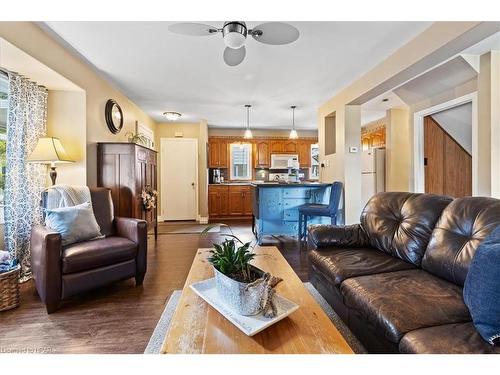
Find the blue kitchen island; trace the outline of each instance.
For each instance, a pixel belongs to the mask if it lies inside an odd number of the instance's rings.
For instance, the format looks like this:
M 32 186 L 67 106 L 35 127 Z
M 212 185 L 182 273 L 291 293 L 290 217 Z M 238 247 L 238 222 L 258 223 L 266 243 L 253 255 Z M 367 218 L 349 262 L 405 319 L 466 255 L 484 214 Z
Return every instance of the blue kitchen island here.
M 298 236 L 298 223 L 299 219 L 298 208 L 301 204 L 312 203 L 328 204 L 330 194 L 331 184 L 325 183 L 308 182 L 296 183 L 267 183 L 252 183 L 252 209 L 255 221 L 254 228 L 258 243 L 261 244 L 263 236 L 279 236 L 283 235 L 292 236 Z M 308 223 L 321 223 L 330 224 L 330 219 L 325 217 L 316 217 L 308 220 Z

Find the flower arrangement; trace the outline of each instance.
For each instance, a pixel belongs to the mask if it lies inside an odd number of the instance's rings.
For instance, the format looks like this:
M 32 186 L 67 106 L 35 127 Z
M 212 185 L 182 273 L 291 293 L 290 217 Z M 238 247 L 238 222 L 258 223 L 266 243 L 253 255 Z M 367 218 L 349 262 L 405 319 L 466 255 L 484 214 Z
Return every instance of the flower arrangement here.
M 141 196 L 142 200 L 144 209 L 145 211 L 149 211 L 155 208 L 156 208 L 156 204 L 158 195 L 158 193 L 156 190 L 152 189 L 148 186 L 142 191 Z
M 148 139 L 144 134 L 140 133 L 127 132 L 125 135 L 128 139 L 128 142 L 137 144 L 146 145 L 147 145 L 148 141 Z

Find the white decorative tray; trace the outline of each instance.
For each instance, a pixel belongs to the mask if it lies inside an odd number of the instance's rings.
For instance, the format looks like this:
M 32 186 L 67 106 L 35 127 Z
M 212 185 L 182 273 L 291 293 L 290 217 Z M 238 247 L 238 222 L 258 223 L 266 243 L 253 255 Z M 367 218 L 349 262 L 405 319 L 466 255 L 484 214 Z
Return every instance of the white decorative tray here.
M 298 305 L 277 294 L 273 298 L 278 311 L 277 316 L 273 318 L 267 318 L 260 314 L 253 316 L 245 316 L 241 315 L 235 311 L 220 298 L 217 292 L 215 282 L 215 278 L 205 280 L 189 285 L 193 291 L 220 313 L 233 324 L 248 336 L 252 336 L 260 332 L 268 327 L 285 318 L 298 309 Z

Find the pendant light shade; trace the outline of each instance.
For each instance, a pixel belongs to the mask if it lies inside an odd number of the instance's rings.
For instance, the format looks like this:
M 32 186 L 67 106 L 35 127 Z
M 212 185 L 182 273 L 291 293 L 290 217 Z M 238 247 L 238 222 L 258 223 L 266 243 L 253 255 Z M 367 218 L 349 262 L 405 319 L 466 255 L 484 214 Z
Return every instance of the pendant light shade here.
M 291 106 L 292 110 L 292 129 L 290 132 L 289 139 L 296 139 L 298 138 L 298 134 L 296 130 L 295 129 L 295 120 L 294 115 L 296 106 Z
M 244 106 L 247 110 L 247 124 L 246 129 L 244 133 L 244 139 L 252 139 L 253 137 L 253 135 L 249 125 L 249 112 L 251 107 L 252 106 L 248 104 Z

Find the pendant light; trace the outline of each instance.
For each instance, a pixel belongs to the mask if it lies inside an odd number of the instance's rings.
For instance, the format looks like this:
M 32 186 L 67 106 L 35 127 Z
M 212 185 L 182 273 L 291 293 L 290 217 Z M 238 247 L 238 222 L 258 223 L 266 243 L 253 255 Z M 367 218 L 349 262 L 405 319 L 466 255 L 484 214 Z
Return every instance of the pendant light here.
M 292 112 L 292 129 L 290 132 L 289 139 L 296 139 L 298 138 L 298 134 L 296 130 L 295 129 L 295 119 L 294 115 L 296 106 L 292 105 L 294 106 L 291 106 Z
M 247 110 L 247 124 L 246 129 L 244 133 L 244 139 L 252 139 L 253 137 L 252 132 L 249 125 L 249 113 L 251 106 L 252 105 L 247 104 L 245 106 Z

